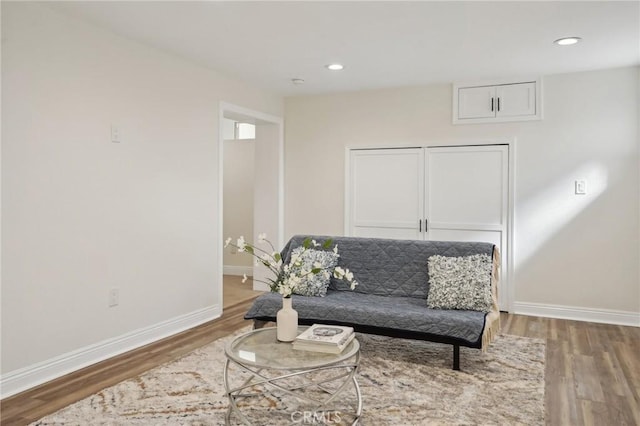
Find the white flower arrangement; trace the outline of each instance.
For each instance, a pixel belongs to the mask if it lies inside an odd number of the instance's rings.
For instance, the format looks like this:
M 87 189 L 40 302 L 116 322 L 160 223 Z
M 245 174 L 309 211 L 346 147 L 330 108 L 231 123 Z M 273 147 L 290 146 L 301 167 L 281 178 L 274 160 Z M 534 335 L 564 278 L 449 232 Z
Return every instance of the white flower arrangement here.
M 315 262 L 310 270 L 304 268 L 303 256 L 306 251 L 320 247 L 324 250 L 329 250 L 333 241 L 330 239 L 321 244 L 310 238 L 303 240 L 302 251 L 291 256 L 290 262 L 284 265 L 281 255 L 267 238 L 266 234 L 262 233 L 258 235 L 259 243 L 268 245 L 269 251 L 246 242 L 243 236 L 239 237 L 234 245 L 231 238 L 226 238 L 224 248 L 230 246 L 234 247 L 240 252 L 247 252 L 256 258 L 256 264 L 263 264 L 273 273 L 274 277 L 262 282 L 268 285 L 271 291 L 280 293 L 284 297 L 290 297 L 300 283 L 311 275 L 321 274 L 329 280 L 331 273 L 327 268 L 323 268 L 319 262 Z M 338 279 L 348 281 L 352 290 L 359 284 L 354 279 L 354 275 L 349 269 L 336 266 L 333 270 L 333 276 Z M 337 243 L 332 250 L 337 256 L 338 250 Z M 244 274 L 242 282 L 247 280 L 246 274 Z

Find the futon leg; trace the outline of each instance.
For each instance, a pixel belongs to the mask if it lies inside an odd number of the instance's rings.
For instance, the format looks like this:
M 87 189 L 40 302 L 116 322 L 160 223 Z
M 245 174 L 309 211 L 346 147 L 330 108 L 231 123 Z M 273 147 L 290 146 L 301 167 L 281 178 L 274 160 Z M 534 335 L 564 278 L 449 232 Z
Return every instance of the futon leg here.
M 453 348 L 453 370 L 455 370 L 459 371 L 460 369 L 460 346 L 458 345 L 454 345 Z
M 265 321 L 254 319 L 253 329 L 255 330 L 263 328 L 267 323 L 267 321 Z

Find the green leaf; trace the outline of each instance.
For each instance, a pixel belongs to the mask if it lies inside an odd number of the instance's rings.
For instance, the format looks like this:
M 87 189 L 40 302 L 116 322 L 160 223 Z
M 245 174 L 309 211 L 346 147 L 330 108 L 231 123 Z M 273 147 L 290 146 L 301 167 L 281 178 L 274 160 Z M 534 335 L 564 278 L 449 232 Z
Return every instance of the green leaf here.
M 322 268 L 314 268 L 310 271 L 312 272 L 310 273 L 317 274 L 322 271 Z
M 323 249 L 329 249 L 332 243 L 332 239 L 329 239 L 325 241 L 322 246 Z
M 274 256 L 273 256 L 276 261 L 277 262 L 281 260 L 281 254 L 279 253 L 275 253 Z
M 311 243 L 312 239 L 309 237 L 307 237 L 303 242 L 303 246 L 305 249 L 309 249 L 311 247 Z
M 252 246 L 248 245 L 245 246 L 245 251 L 251 254 L 254 254 L 254 250 Z

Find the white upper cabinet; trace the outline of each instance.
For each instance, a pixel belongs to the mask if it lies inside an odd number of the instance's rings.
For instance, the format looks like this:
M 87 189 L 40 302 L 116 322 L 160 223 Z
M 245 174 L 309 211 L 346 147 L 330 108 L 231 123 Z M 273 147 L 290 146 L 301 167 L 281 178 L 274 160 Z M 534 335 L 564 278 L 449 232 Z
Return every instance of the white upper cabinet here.
M 453 91 L 453 124 L 501 122 L 512 121 L 540 120 L 542 118 L 541 81 L 539 80 L 519 82 L 512 82 L 501 84 L 454 84 Z
M 531 83 L 523 83 L 497 86 L 495 98 L 497 99 L 496 108 L 496 117 L 528 117 L 536 115 L 536 82 Z
M 458 119 L 468 119 L 491 118 L 495 118 L 495 109 L 494 100 L 496 96 L 496 91 L 494 86 L 482 86 L 478 87 L 469 87 L 458 89 Z

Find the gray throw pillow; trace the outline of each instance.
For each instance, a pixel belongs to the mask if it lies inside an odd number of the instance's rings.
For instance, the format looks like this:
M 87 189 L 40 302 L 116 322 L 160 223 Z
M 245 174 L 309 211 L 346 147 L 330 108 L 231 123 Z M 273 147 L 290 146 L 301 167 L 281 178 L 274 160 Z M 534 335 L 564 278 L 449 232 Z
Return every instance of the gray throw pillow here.
M 436 255 L 428 258 L 429 290 L 427 300 L 428 308 L 439 309 L 471 310 L 485 312 L 491 312 L 493 304 L 491 282 L 492 260 L 487 254 L 479 254 L 463 257 L 447 257 Z
M 337 266 L 339 255 L 331 251 L 308 249 L 303 252 L 303 247 L 298 247 L 292 251 L 292 256 L 298 255 L 302 253 L 301 258 L 302 264 L 300 267 L 292 266 L 292 270 L 298 272 L 303 269 L 308 271 L 314 268 L 314 265 L 317 261 L 322 269 L 327 271 L 327 274 L 322 271 L 317 274 L 308 274 L 295 288 L 292 293 L 305 296 L 325 296 L 329 285 L 331 276 L 335 267 Z

